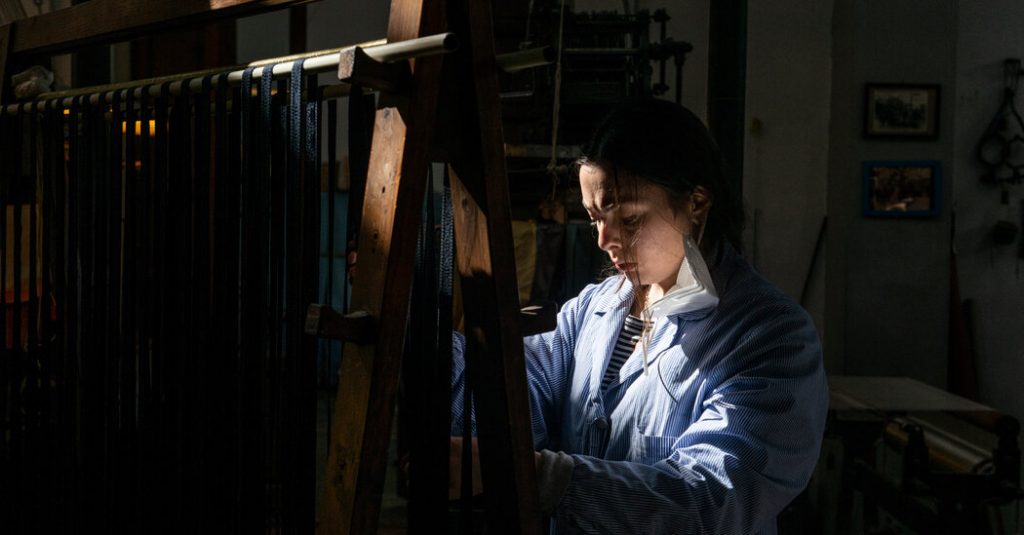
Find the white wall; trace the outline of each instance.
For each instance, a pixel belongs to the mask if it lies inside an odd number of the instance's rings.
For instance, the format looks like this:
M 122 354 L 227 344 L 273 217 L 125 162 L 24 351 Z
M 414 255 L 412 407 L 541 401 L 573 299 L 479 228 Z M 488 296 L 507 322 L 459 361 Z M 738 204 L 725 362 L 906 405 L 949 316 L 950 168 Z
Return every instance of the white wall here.
M 747 132 L 744 147 L 744 196 L 748 214 L 748 230 L 745 237 L 747 256 L 762 273 L 795 299 L 799 299 L 807 277 L 812 277 L 805 306 L 811 313 L 820 332 L 824 331 L 824 289 L 825 273 L 824 250 L 820 251 L 815 271 L 811 272 L 813 252 L 826 207 L 831 74 L 831 33 L 832 1 L 806 2 L 799 0 L 781 0 L 774 2 L 749 2 L 748 7 L 746 106 Z
M 1017 246 L 997 246 L 988 235 L 993 223 L 1008 216 L 1000 204 L 999 189 L 978 180 L 983 168 L 973 158 L 973 149 L 1001 103 L 1003 82 L 1003 60 L 1009 58 L 1024 59 L 1024 35 L 1019 25 L 1024 18 L 1024 4 L 1018 0 L 992 0 L 984 2 L 961 2 L 957 10 L 958 24 L 956 66 L 957 88 L 955 118 L 957 126 L 954 137 L 955 163 L 952 169 L 954 199 L 957 209 L 956 241 L 959 253 L 958 267 L 962 298 L 973 300 L 975 345 L 979 379 L 979 394 L 982 402 L 1012 414 L 1020 421 L 1024 421 L 1024 330 L 1024 281 L 1021 276 L 1024 260 L 1017 258 Z M 1010 221 L 1021 226 L 1021 201 L 1024 197 L 1023 185 L 1011 188 Z M 1019 109 L 1024 109 L 1024 81 L 1015 103 Z
M 857 375 L 896 375 L 912 377 L 939 387 L 946 387 L 949 277 L 949 179 L 941 181 L 940 217 L 920 220 L 865 218 L 861 212 L 862 187 L 861 162 L 871 160 L 940 160 L 945 175 L 952 174 L 955 88 L 956 8 L 955 0 L 836 0 L 833 16 L 833 55 L 828 204 L 829 224 L 826 295 L 826 353 L 832 361 L 841 360 L 843 369 L 829 371 Z M 867 140 L 862 137 L 864 84 L 869 82 L 934 83 L 942 85 L 941 132 L 935 141 L 891 141 Z
M 236 61 L 241 64 L 274 57 L 288 55 L 289 33 L 289 18 L 288 9 L 284 9 L 238 19 L 236 29 Z
M 307 31 L 306 49 L 310 51 L 335 48 L 382 38 L 386 33 L 390 0 L 368 0 L 357 2 L 349 0 L 321 0 L 306 5 Z M 289 9 L 283 9 L 263 14 L 239 19 L 237 33 L 237 60 L 242 63 L 288 54 L 289 37 L 288 33 Z

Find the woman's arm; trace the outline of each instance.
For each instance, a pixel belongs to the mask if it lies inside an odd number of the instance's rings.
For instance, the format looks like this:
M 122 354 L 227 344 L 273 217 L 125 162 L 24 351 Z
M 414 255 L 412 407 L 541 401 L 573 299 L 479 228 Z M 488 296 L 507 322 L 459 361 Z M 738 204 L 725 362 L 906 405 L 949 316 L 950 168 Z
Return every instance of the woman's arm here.
M 557 439 L 558 421 L 572 372 L 573 351 L 581 307 L 588 301 L 593 287 L 587 287 L 580 296 L 567 302 L 559 312 L 555 330 L 524 338 L 524 353 L 535 449 L 550 448 L 552 439 Z M 452 433 L 456 436 L 462 436 L 464 407 L 463 399 L 466 377 L 465 347 L 466 341 L 462 334 L 453 332 L 452 396 L 451 400 L 452 418 Z M 475 436 L 475 412 L 471 416 L 472 432 Z
M 818 456 L 828 402 L 820 345 L 809 318 L 801 311 L 770 321 L 742 340 L 731 353 L 718 362 L 715 376 L 725 377 L 703 401 L 701 416 L 678 437 L 636 436 L 650 450 L 663 450 L 665 457 L 652 465 L 575 455 L 572 479 L 556 510 L 556 519 L 568 532 L 705 533 L 756 533 L 775 521 L 775 517 L 806 485 Z

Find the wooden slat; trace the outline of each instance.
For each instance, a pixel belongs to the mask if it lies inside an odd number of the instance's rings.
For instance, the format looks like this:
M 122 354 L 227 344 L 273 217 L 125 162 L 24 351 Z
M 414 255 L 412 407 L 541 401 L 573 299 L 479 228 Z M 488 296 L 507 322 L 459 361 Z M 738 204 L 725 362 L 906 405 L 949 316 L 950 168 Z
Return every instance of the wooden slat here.
M 457 8 L 450 11 L 450 30 L 461 36 L 468 36 L 469 46 L 457 52 L 454 110 L 460 110 L 458 141 L 451 167 L 457 262 L 462 286 L 466 326 L 468 367 L 475 401 L 488 526 L 490 532 L 534 534 L 541 532 L 534 469 L 534 454 L 526 381 L 506 170 L 490 2 L 474 0 L 457 0 Z
M 310 304 L 307 309 L 304 331 L 307 334 L 359 344 L 369 344 L 375 342 L 378 336 L 377 328 L 373 319 L 370 315 L 358 312 L 346 315 L 342 315 L 328 305 Z
M 86 45 L 115 42 L 141 36 L 152 31 L 224 18 L 233 18 L 308 2 L 312 0 L 118 0 L 92 0 L 78 5 L 12 23 L 13 29 L 11 54 L 43 54 L 69 50 Z
M 414 263 L 415 246 L 426 182 L 428 137 L 435 114 L 441 58 L 417 59 L 408 100 L 382 94 L 376 115 L 358 249 L 360 268 L 353 285 L 351 309 L 368 311 L 379 323 L 377 346 L 346 344 L 341 370 L 327 466 L 327 477 L 317 525 L 317 534 L 372 533 L 376 531 L 386 467 L 392 415 L 399 376 Z M 393 0 L 387 38 L 391 41 L 408 39 L 441 31 L 440 2 L 430 0 Z
M 359 46 L 339 52 L 338 79 L 343 82 L 350 84 L 357 84 L 365 88 L 370 88 L 386 92 L 401 92 L 406 90 L 411 80 L 411 75 L 408 62 L 402 62 L 387 64 L 378 62 L 369 57 Z

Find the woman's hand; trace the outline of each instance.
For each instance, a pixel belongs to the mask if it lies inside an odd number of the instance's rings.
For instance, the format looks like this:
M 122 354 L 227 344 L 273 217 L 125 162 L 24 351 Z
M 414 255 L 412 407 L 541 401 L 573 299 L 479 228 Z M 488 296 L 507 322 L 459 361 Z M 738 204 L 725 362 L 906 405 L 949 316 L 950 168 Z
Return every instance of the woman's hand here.
M 346 266 L 348 273 L 349 283 L 353 285 L 356 271 L 357 261 L 357 244 L 355 240 L 351 240 L 347 243 L 346 252 Z

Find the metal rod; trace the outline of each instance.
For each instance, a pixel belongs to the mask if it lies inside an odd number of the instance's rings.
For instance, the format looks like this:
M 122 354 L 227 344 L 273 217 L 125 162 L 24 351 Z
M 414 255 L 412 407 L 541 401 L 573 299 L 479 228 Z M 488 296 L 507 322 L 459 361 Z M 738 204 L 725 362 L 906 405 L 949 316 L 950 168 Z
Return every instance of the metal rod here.
M 59 98 L 58 106 L 68 106 L 72 97 L 82 95 L 90 95 L 90 103 L 97 103 L 101 93 L 106 100 L 111 99 L 115 91 L 134 88 L 133 96 L 140 96 L 142 87 L 150 86 L 150 94 L 156 97 L 163 82 L 190 80 L 189 89 L 201 90 L 203 78 L 215 74 L 224 73 L 224 70 L 212 69 L 137 81 L 58 92 L 44 93 L 37 100 L 24 104 L 27 110 L 39 109 L 46 103 Z M 453 33 L 445 33 L 389 45 L 382 39 L 353 46 L 365 47 L 364 51 L 379 61 L 383 58 L 390 61 L 450 52 L 457 45 Z M 352 47 L 346 47 L 308 53 L 258 60 L 247 65 L 256 68 L 253 73 L 254 79 L 262 76 L 263 66 L 275 64 L 274 75 L 290 74 L 289 63 L 306 57 L 305 72 L 324 72 L 336 68 L 340 52 Z M 496 55 L 497 66 L 507 73 L 515 73 L 526 69 L 552 64 L 554 52 L 553 47 L 539 47 L 515 52 Z M 429 40 L 425 45 L 449 47 L 439 51 L 404 57 L 399 54 L 410 50 L 406 43 Z M 340 83 L 324 87 L 321 94 L 324 100 L 349 97 L 350 84 Z M 227 72 L 229 84 L 237 85 L 240 81 L 242 69 Z M 16 114 L 18 104 L 3 106 L 1 113 Z M 170 86 L 172 94 L 180 93 L 182 83 Z M 211 82 L 215 87 L 219 82 L 220 77 L 214 77 Z M 363 88 L 364 92 L 375 92 L 371 89 Z M 405 47 L 391 48 L 397 45 L 405 45 Z
M 304 71 L 308 73 L 328 72 L 337 68 L 340 54 L 346 50 L 361 46 L 367 55 L 376 60 L 385 63 L 451 52 L 457 47 L 457 39 L 453 33 L 448 32 L 394 43 L 385 43 L 381 40 L 335 49 L 324 50 L 303 54 L 266 59 L 251 63 L 245 67 L 255 67 L 252 75 L 254 79 L 262 78 L 265 66 L 273 64 L 273 76 L 288 76 L 291 72 L 291 62 L 305 58 Z M 172 95 L 178 95 L 183 84 L 187 81 L 191 90 L 202 90 L 202 77 L 224 71 L 220 69 L 200 71 L 153 79 L 143 80 L 114 85 L 87 87 L 69 91 L 43 94 L 33 101 L 25 104 L 25 108 L 32 110 L 41 107 L 44 102 L 60 98 L 60 106 L 69 106 L 74 96 L 88 95 L 90 104 L 99 104 L 101 97 L 107 101 L 115 90 L 134 88 L 134 95 L 139 96 L 145 87 L 151 96 L 158 96 L 163 83 L 171 82 L 170 89 Z M 229 71 L 228 83 L 237 84 L 241 81 L 244 68 Z M 13 114 L 17 112 L 19 104 L 3 105 L 3 113 Z
M 640 53 L 642 49 L 636 48 L 567 48 L 563 50 L 563 54 L 574 55 L 635 55 Z
M 496 61 L 499 68 L 508 73 L 512 73 L 531 68 L 550 64 L 554 62 L 555 58 L 555 52 L 554 48 L 550 46 L 527 49 L 515 52 L 497 55 Z

